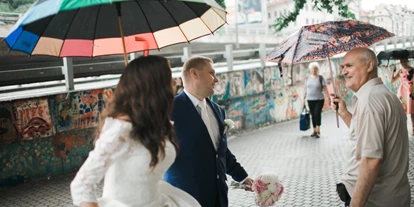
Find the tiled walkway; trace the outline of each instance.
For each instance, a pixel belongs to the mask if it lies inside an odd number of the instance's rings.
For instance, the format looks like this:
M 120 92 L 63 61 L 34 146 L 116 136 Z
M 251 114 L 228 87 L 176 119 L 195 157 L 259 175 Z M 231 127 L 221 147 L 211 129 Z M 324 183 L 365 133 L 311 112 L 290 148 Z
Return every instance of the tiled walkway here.
M 278 174 L 285 188 L 285 192 L 276 206 L 293 206 L 304 207 L 308 206 L 323 207 L 344 206 L 335 193 L 335 186 L 343 170 L 344 151 L 348 144 L 346 139 L 348 131 L 344 123 L 340 122 L 340 129 L 336 128 L 334 112 L 323 113 L 323 124 L 321 128 L 322 136 L 318 139 L 308 137 L 311 131 L 304 132 L 298 131 L 298 120 L 291 121 L 270 126 L 256 131 L 243 134 L 229 142 L 229 147 L 253 178 L 262 172 L 272 172 Z M 40 182 L 27 184 L 0 190 L 0 206 L 72 206 L 69 190 L 69 185 L 73 175 Z M 231 189 L 229 195 L 230 207 L 246 207 L 255 206 L 253 193 L 235 189 Z M 411 159 L 409 177 L 412 187 L 414 184 L 414 166 L 413 159 Z M 414 138 L 410 136 L 410 156 L 414 157 Z

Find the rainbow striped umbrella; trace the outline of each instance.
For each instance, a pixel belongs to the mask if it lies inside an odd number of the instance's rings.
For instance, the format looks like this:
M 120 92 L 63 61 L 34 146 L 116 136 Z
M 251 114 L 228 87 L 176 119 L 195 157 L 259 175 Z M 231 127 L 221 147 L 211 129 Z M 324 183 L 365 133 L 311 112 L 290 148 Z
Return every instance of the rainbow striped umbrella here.
M 211 34 L 226 23 L 226 11 L 213 0 L 38 0 L 16 24 L 5 40 L 11 50 L 16 50 L 32 55 L 44 55 L 60 57 L 93 57 L 118 54 L 123 54 L 127 64 L 126 53 L 159 49 L 174 44 L 187 42 L 203 36 Z

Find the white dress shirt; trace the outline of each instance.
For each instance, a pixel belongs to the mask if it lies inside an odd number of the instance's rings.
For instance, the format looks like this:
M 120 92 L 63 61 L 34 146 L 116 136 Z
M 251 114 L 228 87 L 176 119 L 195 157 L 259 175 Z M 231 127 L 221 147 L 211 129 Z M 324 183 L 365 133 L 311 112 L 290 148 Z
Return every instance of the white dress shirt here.
M 205 98 L 201 101 L 199 100 L 194 96 L 190 93 L 184 89 L 184 91 L 191 101 L 195 107 L 199 106 L 201 109 L 201 113 L 200 115 L 202 119 L 205 124 L 211 139 L 216 150 L 217 151 L 219 144 L 219 128 L 217 120 L 213 110 L 209 104 L 207 102 Z M 205 113 L 204 115 L 202 114 Z

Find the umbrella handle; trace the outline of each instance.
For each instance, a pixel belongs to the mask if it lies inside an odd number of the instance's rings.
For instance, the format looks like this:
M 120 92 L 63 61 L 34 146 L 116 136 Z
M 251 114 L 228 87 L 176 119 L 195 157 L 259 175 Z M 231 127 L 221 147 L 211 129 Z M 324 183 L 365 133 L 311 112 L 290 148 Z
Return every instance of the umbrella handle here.
M 339 128 L 339 118 L 338 111 L 339 105 L 337 101 L 336 103 L 334 103 L 336 107 L 337 111 L 336 112 L 336 118 L 337 128 Z M 338 97 L 335 93 L 334 96 L 334 98 L 337 98 Z

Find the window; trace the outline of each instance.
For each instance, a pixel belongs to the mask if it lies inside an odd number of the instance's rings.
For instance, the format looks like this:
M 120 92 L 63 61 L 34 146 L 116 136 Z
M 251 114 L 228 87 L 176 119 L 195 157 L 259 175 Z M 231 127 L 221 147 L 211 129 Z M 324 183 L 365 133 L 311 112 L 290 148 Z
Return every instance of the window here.
M 271 13 L 268 13 L 268 19 L 271 19 Z
M 309 21 L 307 17 L 306 22 L 306 24 L 309 24 Z
M 274 17 L 277 18 L 277 11 L 274 11 Z
M 284 14 L 286 15 L 287 14 L 287 10 L 285 8 L 284 10 Z
M 312 19 L 312 24 L 314 24 L 314 19 Z

